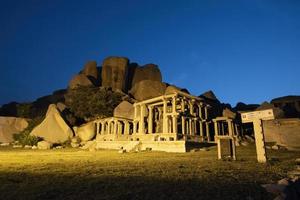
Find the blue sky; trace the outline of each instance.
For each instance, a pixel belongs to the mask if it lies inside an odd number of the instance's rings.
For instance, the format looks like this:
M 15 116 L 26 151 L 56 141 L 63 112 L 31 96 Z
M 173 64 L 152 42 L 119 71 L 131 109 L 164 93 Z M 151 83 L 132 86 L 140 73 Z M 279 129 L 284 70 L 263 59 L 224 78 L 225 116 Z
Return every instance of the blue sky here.
M 87 60 L 96 60 L 100 65 L 104 58 L 111 55 L 124 56 L 141 65 L 152 63 L 158 64 L 161 70 L 164 81 L 186 88 L 194 95 L 199 95 L 208 90 L 213 90 L 221 101 L 234 105 L 240 101 L 247 103 L 259 103 L 280 96 L 292 94 L 300 95 L 300 0 L 242 0 L 238 1 L 224 0 L 184 0 L 180 1 L 156 0 L 147 1 L 137 0 L 120 1 L 64 0 L 0 0 L 0 64 L 1 68 L 0 79 L 0 104 L 15 101 L 21 102 L 34 100 L 38 97 L 49 94 L 56 89 L 66 88 L 71 77 L 79 71 Z

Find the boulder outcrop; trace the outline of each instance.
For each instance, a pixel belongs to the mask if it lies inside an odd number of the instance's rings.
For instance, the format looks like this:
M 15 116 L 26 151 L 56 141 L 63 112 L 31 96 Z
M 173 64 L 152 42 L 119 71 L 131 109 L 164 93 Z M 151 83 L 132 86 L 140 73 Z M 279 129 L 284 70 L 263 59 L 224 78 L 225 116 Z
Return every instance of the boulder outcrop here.
M 102 86 L 106 87 L 110 87 L 114 90 L 119 90 L 125 92 L 127 91 L 128 87 L 128 80 L 127 78 L 129 61 L 127 58 L 123 57 L 108 57 L 103 61 L 102 70 L 101 77 L 102 75 Z
M 27 120 L 23 118 L 9 117 L 0 117 L 0 143 L 9 143 L 14 141 L 13 136 L 13 134 L 15 134 L 19 133 L 25 129 L 28 125 L 28 124 Z
M 51 149 L 53 145 L 52 143 L 45 141 L 41 141 L 37 143 L 37 148 L 41 150 L 44 150 Z
M 72 130 L 66 123 L 61 116 L 55 104 L 50 104 L 47 111 L 46 116 L 42 123 L 35 127 L 30 134 L 31 135 L 43 138 L 46 141 L 52 143 L 61 143 L 65 142 L 73 136 L 73 132 Z
M 134 85 L 134 86 L 129 92 L 135 99 L 140 101 L 152 98 L 163 95 L 165 92 L 166 88 L 166 84 L 158 81 L 147 80 L 143 80 Z
M 120 117 L 122 118 L 133 119 L 134 115 L 134 108 L 132 104 L 127 101 L 122 101 L 114 110 L 114 117 Z
M 81 73 L 83 74 L 91 80 L 95 86 L 99 86 L 100 84 L 100 77 L 99 72 L 98 70 L 96 61 L 90 61 L 86 63 Z
M 69 88 L 71 89 L 75 89 L 79 86 L 91 86 L 95 85 L 93 83 L 86 75 L 82 74 L 78 74 L 73 77 L 69 83 Z
M 229 109 L 230 108 L 225 108 L 224 110 L 223 108 L 222 115 L 223 117 L 227 117 L 233 119 L 237 118 L 236 117 L 236 113 Z
M 84 124 L 78 127 L 76 131 L 76 135 L 80 138 L 81 141 L 85 142 L 91 140 L 95 137 L 96 133 L 95 128 L 95 123 L 91 122 Z
M 189 93 L 187 89 L 183 89 L 175 86 L 173 85 L 171 85 L 167 87 L 165 92 L 166 96 L 168 94 L 170 94 L 178 92 L 183 92 L 189 94 Z
M 141 81 L 146 80 L 158 81 L 161 82 L 162 80 L 162 76 L 160 71 L 157 65 L 153 64 L 148 64 L 141 67 L 137 67 L 134 72 L 132 83 L 132 87 L 134 87 L 134 85 Z

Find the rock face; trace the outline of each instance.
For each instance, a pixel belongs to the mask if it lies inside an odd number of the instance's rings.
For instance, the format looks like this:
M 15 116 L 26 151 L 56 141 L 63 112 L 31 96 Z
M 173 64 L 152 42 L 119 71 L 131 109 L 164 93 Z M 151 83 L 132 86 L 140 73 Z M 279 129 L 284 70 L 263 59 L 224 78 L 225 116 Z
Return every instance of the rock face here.
M 82 74 L 83 74 L 91 80 L 95 86 L 99 86 L 100 84 L 100 78 L 98 70 L 96 61 L 90 61 L 86 63 L 83 70 L 82 69 Z
M 236 117 L 236 113 L 235 113 L 228 108 L 224 108 L 226 109 L 223 109 L 222 115 L 223 117 L 227 117 L 233 119 L 237 118 Z
M 86 63 L 83 70 L 82 69 L 82 74 L 86 75 L 88 77 L 92 77 L 96 79 L 98 79 L 98 74 L 97 65 L 96 61 L 90 61 Z
M 94 138 L 96 134 L 95 128 L 95 124 L 92 122 L 84 124 L 77 128 L 76 133 L 76 134 L 81 140 L 82 141 L 88 141 Z
M 153 64 L 148 64 L 142 67 L 138 67 L 136 68 L 133 76 L 132 85 L 133 86 L 139 82 L 145 80 L 159 81 L 160 83 L 162 80 L 162 76 L 160 71 L 157 65 Z
M 188 94 L 189 94 L 188 90 L 184 89 L 171 85 L 167 87 L 165 92 L 166 96 L 168 94 L 170 94 L 178 92 L 184 92 Z
M 133 119 L 134 115 L 134 108 L 132 104 L 127 101 L 122 101 L 114 110 L 114 117 L 120 117 L 122 118 Z
M 95 85 L 93 83 L 86 75 L 82 74 L 78 74 L 73 77 L 69 83 L 69 87 L 70 89 L 74 89 L 78 87 L 79 86 L 91 86 Z
M 52 143 L 45 141 L 41 141 L 37 143 L 37 148 L 43 150 L 51 149 L 52 145 Z
M 218 101 L 219 103 L 219 101 L 213 92 L 214 91 L 208 90 L 210 91 L 207 91 L 201 95 L 200 96 L 206 99 L 213 100 L 214 101 Z
M 135 99 L 140 101 L 152 98 L 163 95 L 165 92 L 166 88 L 166 84 L 163 83 L 158 81 L 144 80 L 145 81 L 141 81 L 134 85 L 134 86 L 129 92 Z
M 61 116 L 55 104 L 50 104 L 47 111 L 46 116 L 42 123 L 35 127 L 30 134 L 34 136 L 40 137 L 44 139 L 45 141 L 53 143 L 61 143 L 65 142 L 70 138 L 74 135 L 73 134 L 72 130 L 65 122 Z
M 123 57 L 108 57 L 103 61 L 102 70 L 101 77 L 102 75 L 102 86 L 106 87 L 110 87 L 115 90 L 120 90 L 124 92 L 126 92 L 128 88 L 127 81 L 128 83 L 127 78 L 129 61 L 127 58 Z
M 13 136 L 13 134 L 16 134 L 24 130 L 28 125 L 28 124 L 27 120 L 23 118 L 9 117 L 0 117 L 0 143 L 9 143 L 14 141 Z

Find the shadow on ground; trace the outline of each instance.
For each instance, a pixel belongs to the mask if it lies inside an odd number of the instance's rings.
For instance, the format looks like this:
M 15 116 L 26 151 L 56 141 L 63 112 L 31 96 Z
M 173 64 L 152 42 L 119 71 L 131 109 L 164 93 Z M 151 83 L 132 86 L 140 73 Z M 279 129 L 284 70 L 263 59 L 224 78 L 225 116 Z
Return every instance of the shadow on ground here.
M 239 199 L 272 199 L 272 197 L 261 188 L 258 183 L 253 183 L 230 180 L 224 180 L 224 177 L 212 177 L 210 181 L 198 179 L 187 179 L 181 180 L 174 177 L 160 179 L 149 177 L 114 177 L 92 174 L 83 176 L 79 174 L 62 175 L 58 174 L 41 174 L 19 173 L 11 173 L 9 174 L 1 172 L 0 177 L 0 199 L 82 199 L 118 199 L 122 200 L 131 199 L 141 199 L 145 200 L 162 199 Z

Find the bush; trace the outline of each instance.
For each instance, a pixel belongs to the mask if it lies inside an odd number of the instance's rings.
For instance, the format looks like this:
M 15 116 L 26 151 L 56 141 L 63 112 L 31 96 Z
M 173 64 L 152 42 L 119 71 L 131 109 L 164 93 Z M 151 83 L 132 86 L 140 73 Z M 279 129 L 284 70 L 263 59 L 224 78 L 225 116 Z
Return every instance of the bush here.
M 86 120 L 87 121 L 93 118 L 100 118 L 109 117 L 113 116 L 113 111 L 116 106 L 122 101 L 122 94 L 113 91 L 106 88 L 90 87 L 80 87 L 76 89 L 69 90 L 65 96 L 65 103 L 75 115 L 75 116 Z
M 32 145 L 37 145 L 38 142 L 42 140 L 43 139 L 35 136 L 31 136 L 30 134 L 34 127 L 35 127 L 42 122 L 43 118 L 39 117 L 41 118 L 36 118 L 30 121 L 29 122 L 28 127 L 18 134 L 14 134 L 13 136 L 14 140 L 18 141 L 21 145 L 29 145 L 34 146 Z

